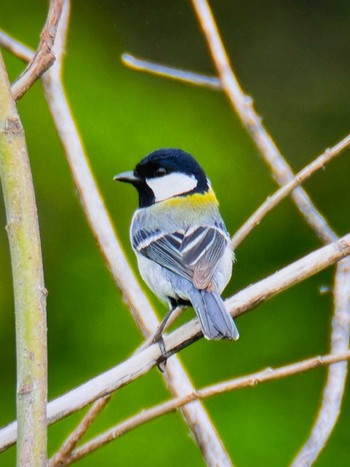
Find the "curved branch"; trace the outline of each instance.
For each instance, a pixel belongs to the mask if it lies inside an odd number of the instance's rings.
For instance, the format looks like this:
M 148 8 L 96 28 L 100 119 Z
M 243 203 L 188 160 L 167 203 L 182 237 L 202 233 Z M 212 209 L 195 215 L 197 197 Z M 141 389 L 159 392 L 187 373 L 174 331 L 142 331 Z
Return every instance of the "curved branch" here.
M 343 362 L 331 366 L 328 371 L 327 381 L 324 389 L 321 407 L 311 433 L 308 439 L 294 460 L 292 466 L 295 467 L 303 467 L 312 465 L 326 444 L 338 418 L 345 388 L 347 369 L 347 362 Z M 350 259 L 347 258 L 338 263 L 337 268 L 334 290 L 335 312 L 332 324 L 331 355 L 337 355 L 341 354 L 347 350 L 349 346 L 350 302 Z

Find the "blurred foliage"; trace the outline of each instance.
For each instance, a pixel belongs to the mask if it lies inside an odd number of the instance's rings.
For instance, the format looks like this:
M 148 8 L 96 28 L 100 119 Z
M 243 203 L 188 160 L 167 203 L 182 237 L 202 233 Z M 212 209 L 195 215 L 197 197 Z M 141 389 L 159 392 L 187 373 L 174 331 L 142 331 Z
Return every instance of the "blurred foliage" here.
M 233 232 L 276 187 L 254 146 L 222 94 L 127 70 L 119 62 L 124 50 L 155 61 L 207 73 L 214 73 L 211 61 L 189 2 L 182 0 L 175 2 L 154 1 L 74 0 L 65 65 L 65 82 L 71 105 L 99 185 L 131 263 L 136 267 L 128 238 L 128 228 L 137 197 L 127 186 L 112 184 L 113 174 L 132 168 L 145 154 L 158 147 L 180 147 L 192 153 L 202 164 L 213 181 L 229 231 Z M 350 3 L 345 1 L 303 0 L 234 2 L 213 0 L 212 5 L 243 89 L 253 97 L 258 110 L 282 151 L 296 171 L 350 131 L 350 63 L 348 54 Z M 40 219 L 48 299 L 49 381 L 50 400 L 126 358 L 143 340 L 116 289 L 88 227 L 42 93 L 39 82 L 19 103 L 31 160 Z M 180 354 L 197 387 L 269 366 L 273 366 L 328 351 L 332 296 L 319 294 L 319 286 L 332 286 L 334 269 L 323 272 L 238 319 L 241 337 L 237 343 L 200 341 Z M 325 376 L 324 368 L 303 375 L 217 397 L 205 403 L 235 463 L 242 466 L 287 465 L 309 432 L 316 413 Z M 289 200 L 285 200 L 238 249 L 236 270 L 227 295 L 269 274 L 321 245 Z M 81 461 L 80 465 L 202 465 L 202 459 L 180 415 L 171 414 L 136 430 Z M 0 426 L 15 418 L 15 345 L 12 288 L 7 239 L 4 227 L 0 232 L 1 285 L 0 290 Z M 349 151 L 306 184 L 307 190 L 340 235 L 349 231 Z M 89 436 L 146 407 L 169 397 L 158 369 L 117 393 L 89 432 Z M 1 28 L 34 48 L 47 13 L 47 2 L 1 0 Z M 348 466 L 350 452 L 349 433 L 350 401 L 346 395 L 338 426 L 316 465 Z M 80 413 L 50 428 L 50 454 L 60 445 L 68 431 L 80 418 Z M 24 65 L 4 50 L 11 79 L 15 79 Z M 14 465 L 15 448 L 0 455 L 0 465 Z M 5 225 L 4 205 L 0 206 L 1 224 Z M 165 308 L 151 297 L 161 315 Z M 184 319 L 194 315 L 190 309 Z

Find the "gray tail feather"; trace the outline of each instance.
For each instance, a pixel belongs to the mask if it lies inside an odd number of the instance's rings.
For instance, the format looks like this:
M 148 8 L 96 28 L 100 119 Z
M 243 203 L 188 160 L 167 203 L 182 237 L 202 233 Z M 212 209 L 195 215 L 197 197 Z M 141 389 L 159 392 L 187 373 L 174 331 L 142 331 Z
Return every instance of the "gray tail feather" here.
M 198 316 L 204 336 L 208 339 L 230 339 L 237 340 L 239 337 L 239 332 L 233 320 L 226 310 L 222 299 L 217 292 L 208 292 L 203 290 L 199 290 L 192 287 L 192 289 L 189 294 L 192 305 Z

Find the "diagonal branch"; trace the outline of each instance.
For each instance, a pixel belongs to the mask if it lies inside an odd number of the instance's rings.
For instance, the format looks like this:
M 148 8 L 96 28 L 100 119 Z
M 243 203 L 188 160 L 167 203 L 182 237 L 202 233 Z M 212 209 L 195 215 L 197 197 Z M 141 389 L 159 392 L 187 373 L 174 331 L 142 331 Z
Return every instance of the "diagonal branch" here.
M 279 184 L 282 185 L 290 181 L 294 178 L 293 172 L 288 164 L 281 154 L 271 137 L 261 123 L 261 118 L 258 116 L 253 107 L 252 99 L 244 94 L 233 71 L 207 0 L 192 0 L 192 4 L 206 39 L 224 91 L 231 104 L 254 141 Z M 328 243 L 336 240 L 337 236 L 328 225 L 323 217 L 314 206 L 306 192 L 300 186 L 293 191 L 292 196 L 299 210 L 303 215 L 305 220 L 317 234 L 324 243 Z
M 61 447 L 57 452 L 52 458 L 49 463 L 49 467 L 59 467 L 64 465 L 68 465 L 71 454 L 75 448 L 81 438 L 84 436 L 88 429 L 94 421 L 96 417 L 104 408 L 109 402 L 112 396 L 106 396 L 96 401 L 89 410 L 78 425 L 65 441 Z
M 251 309 L 255 308 L 260 304 L 294 285 L 299 283 L 326 268 L 350 254 L 350 233 L 337 241 L 319 249 L 280 270 L 268 277 L 242 290 L 232 297 L 226 300 L 225 304 L 226 308 L 233 317 L 237 317 Z M 158 363 L 163 356 L 159 346 L 155 344 L 131 356 L 128 360 L 90 380 L 82 385 L 59 397 L 48 404 L 48 423 L 51 424 L 79 410 L 94 401 L 109 394 L 146 373 Z M 201 337 L 200 325 L 196 318 L 164 337 L 164 342 L 169 355 L 176 353 Z M 14 422 L 0 430 L 0 452 L 16 442 L 16 422 Z M 168 360 L 168 366 L 173 359 Z M 193 389 L 185 393 L 193 392 Z
M 199 399 L 204 399 L 215 396 L 219 394 L 244 388 L 254 387 L 259 384 L 287 377 L 311 370 L 319 367 L 336 363 L 340 365 L 344 364 L 344 360 L 350 360 L 350 352 L 341 353 L 314 357 L 306 360 L 276 368 L 268 368 L 252 374 L 219 383 L 197 390 L 182 397 L 178 397 L 167 401 L 149 409 L 144 410 L 94 438 L 76 449 L 65 465 L 68 465 L 72 463 L 134 429 L 159 417 L 175 411 L 186 404 Z M 308 464 L 299 464 L 304 466 Z
M 231 245 L 233 249 L 236 249 L 251 232 L 274 207 L 275 207 L 299 185 L 301 184 L 309 178 L 318 170 L 324 167 L 328 162 L 341 153 L 345 149 L 349 147 L 350 143 L 350 135 L 348 135 L 332 147 L 328 149 L 300 171 L 295 176 L 293 179 L 284 185 L 265 201 L 250 217 L 239 229 L 234 235 L 231 240 Z
M 12 87 L 13 95 L 15 100 L 19 100 L 28 90 L 53 64 L 55 60 L 55 56 L 53 50 L 54 43 L 60 18 L 62 12 L 64 0 L 51 0 L 49 11 L 47 18 L 46 23 L 40 36 L 40 42 L 37 50 L 33 58 L 19 78 L 15 82 Z
M 312 465 L 315 461 L 326 444 L 338 418 L 345 388 L 346 377 L 347 373 L 347 362 L 343 362 L 332 366 L 329 368 L 327 380 L 323 393 L 323 398 L 319 413 L 309 438 L 302 448 L 293 462 L 292 467 L 302 467 Z M 331 355 L 341 354 L 349 349 L 350 302 L 350 259 L 347 258 L 338 263 L 334 288 L 335 314 L 332 323 Z
M 6 70 L 0 52 L 0 176 L 5 203 L 7 223 L 6 229 L 8 234 L 11 258 L 15 306 L 17 384 L 17 399 L 16 404 L 18 423 L 18 436 L 17 465 L 26 466 L 46 466 L 47 437 L 46 414 L 47 392 L 47 345 L 46 322 L 46 290 L 44 286 L 44 280 L 39 226 L 32 175 L 22 126 L 12 94 Z

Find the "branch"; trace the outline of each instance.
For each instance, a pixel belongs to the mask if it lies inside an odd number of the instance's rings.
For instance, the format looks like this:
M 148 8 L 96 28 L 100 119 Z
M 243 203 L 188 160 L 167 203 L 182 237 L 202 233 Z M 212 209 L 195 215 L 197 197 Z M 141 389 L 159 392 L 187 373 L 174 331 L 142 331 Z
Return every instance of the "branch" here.
M 55 56 L 52 49 L 54 44 L 58 25 L 62 11 L 64 0 L 51 0 L 46 23 L 40 36 L 40 42 L 37 50 L 33 58 L 19 78 L 15 82 L 12 87 L 12 90 L 15 100 L 19 100 L 28 90 L 53 64 L 55 60 Z
M 25 62 L 29 62 L 35 57 L 35 53 L 32 49 L 17 41 L 3 31 L 0 31 L 0 45 L 5 48 L 18 58 Z
M 71 454 L 74 449 L 79 441 L 85 434 L 97 416 L 104 408 L 109 402 L 112 396 L 107 396 L 100 399 L 95 402 L 73 432 L 69 436 L 58 451 L 52 458 L 49 463 L 49 467 L 59 467 L 64 465 L 68 465 Z
M 226 308 L 233 317 L 237 317 L 290 287 L 312 276 L 350 254 L 350 233 L 337 241 L 315 251 L 257 283 L 253 284 L 239 292 L 225 302 Z M 147 372 L 161 360 L 162 354 L 158 346 L 154 344 L 132 356 L 126 361 L 52 401 L 48 405 L 48 423 L 51 424 L 81 409 L 95 400 L 110 394 L 117 389 L 133 381 Z M 194 319 L 163 338 L 169 355 L 176 353 L 201 337 L 200 325 L 197 319 Z M 5 449 L 16 441 L 16 423 L 14 422 L 0 431 L 0 451 Z M 172 362 L 171 358 L 168 365 Z
M 259 149 L 264 159 L 280 185 L 287 183 L 294 178 L 292 170 L 279 151 L 271 137 L 261 123 L 261 119 L 256 113 L 253 107 L 252 99 L 244 94 L 234 73 L 217 28 L 216 24 L 209 6 L 207 0 L 192 0 L 193 7 L 206 39 L 223 88 L 231 104 L 238 115 Z M 306 192 L 300 187 L 294 190 L 292 195 L 295 202 L 306 221 L 313 229 L 324 243 L 328 243 L 336 240 L 337 236 L 330 228 L 325 220 L 320 213 L 316 210 Z
M 122 436 L 133 429 L 176 410 L 185 405 L 199 399 L 204 399 L 228 392 L 244 388 L 254 387 L 262 383 L 280 379 L 304 372 L 318 367 L 332 364 L 350 359 L 350 352 L 346 352 L 341 354 L 320 356 L 315 357 L 292 364 L 286 365 L 275 369 L 271 368 L 267 368 L 263 370 L 252 374 L 215 384 L 188 394 L 182 397 L 178 397 L 167 401 L 149 409 L 143 410 L 139 413 L 122 422 L 79 447 L 73 452 L 66 465 L 73 463 L 90 453 L 112 441 Z M 304 466 L 309 464 L 299 464 Z
M 0 173 L 6 210 L 7 223 L 6 227 L 10 246 L 15 304 L 17 375 L 17 402 L 18 436 L 17 464 L 23 466 L 46 466 L 47 434 L 46 418 L 47 386 L 46 291 L 44 283 L 40 237 L 35 195 L 23 128 L 12 95 L 7 73 L 0 52 Z
M 147 72 L 151 74 L 183 82 L 216 90 L 221 90 L 222 88 L 220 81 L 217 77 L 210 77 L 206 75 L 184 70 L 179 69 L 155 63 L 147 60 L 143 60 L 124 52 L 121 57 L 122 62 L 128 67 L 134 70 Z
M 326 444 L 340 414 L 340 409 L 345 388 L 347 369 L 347 361 L 336 365 L 332 365 L 329 369 L 327 381 L 323 394 L 323 398 L 319 413 L 309 438 L 302 448 L 293 462 L 292 466 L 297 467 L 308 466 L 313 464 Z M 334 291 L 335 305 L 335 315 L 332 322 L 332 331 L 331 354 L 336 355 L 341 354 L 347 350 L 349 345 L 350 301 L 350 259 L 347 258 L 338 263 L 337 268 Z
M 274 207 L 275 207 L 299 185 L 305 181 L 318 170 L 322 168 L 333 158 L 350 145 L 350 135 L 348 135 L 335 145 L 328 149 L 295 175 L 293 179 L 284 185 L 271 196 L 256 210 L 231 239 L 231 245 L 233 249 L 236 249 L 251 232 Z

